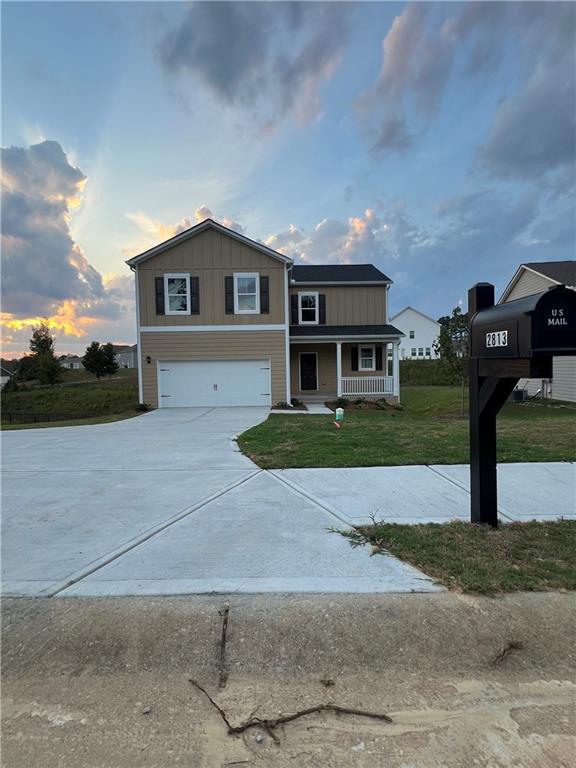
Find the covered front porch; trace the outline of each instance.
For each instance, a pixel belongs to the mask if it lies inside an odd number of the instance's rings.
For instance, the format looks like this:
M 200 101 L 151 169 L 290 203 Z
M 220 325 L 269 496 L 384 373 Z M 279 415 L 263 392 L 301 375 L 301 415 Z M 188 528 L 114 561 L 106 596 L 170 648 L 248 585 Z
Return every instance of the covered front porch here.
M 307 402 L 323 401 L 341 397 L 350 399 L 365 398 L 371 399 L 384 398 L 392 402 L 400 402 L 399 359 L 399 338 L 358 337 L 329 340 L 313 338 L 290 338 L 291 397 Z

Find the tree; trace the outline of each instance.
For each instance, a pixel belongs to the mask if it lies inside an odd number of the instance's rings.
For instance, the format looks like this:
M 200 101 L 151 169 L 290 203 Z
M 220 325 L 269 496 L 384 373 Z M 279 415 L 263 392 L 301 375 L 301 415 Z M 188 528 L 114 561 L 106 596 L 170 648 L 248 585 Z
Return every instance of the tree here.
M 56 383 L 60 380 L 62 369 L 60 364 L 54 355 L 47 352 L 42 352 L 35 357 L 35 375 L 41 384 L 52 385 Z
M 30 340 L 30 349 L 33 355 L 38 355 L 44 353 L 50 354 L 54 357 L 54 339 L 52 335 L 47 321 L 43 320 L 40 325 L 33 328 L 32 337 Z
M 24 355 L 19 361 L 14 373 L 14 378 L 20 381 L 28 381 L 34 379 L 36 376 L 35 368 L 36 364 L 36 357 L 32 355 Z
M 84 368 L 94 375 L 99 379 L 103 376 L 107 374 L 107 361 L 104 349 L 96 340 L 87 347 L 83 360 Z
M 468 346 L 468 314 L 462 312 L 460 307 L 455 307 L 450 316 L 442 316 L 438 321 L 441 326 L 439 337 L 433 344 L 434 350 L 440 359 L 440 365 L 445 372 L 449 380 L 454 384 L 460 384 L 462 389 L 461 412 L 464 413 L 464 388 L 468 372 L 467 364 Z
M 113 345 L 109 342 L 106 344 L 101 346 L 101 350 L 103 354 L 104 365 L 105 369 L 105 375 L 111 376 L 117 373 L 119 366 L 116 360 L 116 354 Z
M 38 326 L 33 328 L 32 337 L 29 344 L 32 355 L 30 357 L 33 362 L 26 364 L 28 374 L 32 373 L 33 377 L 39 380 L 40 384 L 46 384 L 50 385 L 58 382 L 60 378 L 62 370 L 61 366 L 54 353 L 54 339 L 52 335 L 47 321 L 45 320 Z

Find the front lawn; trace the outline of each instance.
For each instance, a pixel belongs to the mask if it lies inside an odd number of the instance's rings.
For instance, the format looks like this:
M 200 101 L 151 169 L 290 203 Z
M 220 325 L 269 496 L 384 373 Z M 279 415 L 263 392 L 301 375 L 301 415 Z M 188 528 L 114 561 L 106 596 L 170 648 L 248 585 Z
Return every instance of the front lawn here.
M 460 522 L 441 524 L 404 525 L 381 522 L 340 533 L 348 538 L 353 546 L 369 545 L 371 555 L 387 552 L 418 568 L 447 587 L 467 592 L 488 593 L 516 591 L 535 591 L 559 589 L 576 590 L 576 521 L 558 521 L 513 523 L 502 525 L 497 529 Z
M 383 466 L 399 465 L 468 463 L 468 419 L 460 415 L 461 392 L 458 387 L 407 387 L 402 390 L 402 410 L 364 411 L 346 411 L 342 429 L 335 428 L 332 416 L 294 415 L 271 415 L 267 421 L 243 433 L 238 440 L 241 450 L 263 468 Z M 498 418 L 498 460 L 504 462 L 555 461 L 572 461 L 576 459 L 576 406 L 543 401 L 505 405 Z

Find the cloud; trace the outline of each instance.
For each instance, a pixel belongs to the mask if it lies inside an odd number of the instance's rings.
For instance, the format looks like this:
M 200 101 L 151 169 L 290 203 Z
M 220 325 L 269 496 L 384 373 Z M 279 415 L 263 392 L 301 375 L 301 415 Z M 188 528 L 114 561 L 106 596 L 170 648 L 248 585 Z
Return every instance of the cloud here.
M 159 49 L 161 64 L 167 73 L 191 78 L 193 82 L 201 83 L 223 103 L 248 111 L 251 116 L 256 115 L 260 125 L 272 127 L 289 112 L 302 122 L 316 118 L 321 112 L 318 92 L 323 82 L 329 79 L 341 59 L 348 37 L 348 4 L 284 2 L 264 3 L 240 2 L 197 3 L 190 4 L 180 24 L 164 36 Z
M 74 210 L 81 205 L 87 178 L 80 169 L 72 165 L 59 143 L 55 141 L 44 141 L 26 148 L 14 147 L 2 148 L 2 242 L 3 258 L 2 281 L 2 324 L 10 339 L 14 332 L 25 331 L 38 323 L 41 318 L 48 318 L 49 326 L 60 334 L 71 337 L 82 337 L 99 319 L 114 320 L 131 309 L 110 292 L 100 273 L 88 262 L 80 246 L 72 237 L 69 224 Z
M 245 229 L 238 221 L 225 217 L 217 217 L 207 205 L 203 204 L 195 210 L 192 217 L 183 217 L 177 224 L 166 224 L 159 220 L 155 219 L 140 211 L 127 213 L 126 217 L 137 226 L 140 232 L 139 240 L 123 248 L 123 253 L 128 259 L 178 234 L 185 231 L 207 219 L 211 219 L 220 223 L 228 228 L 241 234 L 245 234 Z
M 573 42 L 576 29 L 576 7 L 570 3 L 510 3 L 471 2 L 463 4 L 441 5 L 410 3 L 396 18 L 383 40 L 383 63 L 376 85 L 359 99 L 360 113 L 373 132 L 372 149 L 375 154 L 402 152 L 414 144 L 416 137 L 423 134 L 438 111 L 453 71 L 464 77 L 494 76 L 494 70 L 507 58 L 515 70 L 516 82 L 515 91 L 504 99 L 496 111 L 487 141 L 478 151 L 479 166 L 495 177 L 506 179 L 537 180 L 550 172 L 563 171 L 576 155 L 575 93 L 576 79 L 576 56 Z

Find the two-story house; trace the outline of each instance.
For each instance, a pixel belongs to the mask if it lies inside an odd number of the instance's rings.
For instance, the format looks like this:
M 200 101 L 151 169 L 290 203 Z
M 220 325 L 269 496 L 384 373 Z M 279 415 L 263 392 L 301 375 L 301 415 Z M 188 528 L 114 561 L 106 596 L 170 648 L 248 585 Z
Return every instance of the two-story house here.
M 400 394 L 398 345 L 403 334 L 388 323 L 388 292 L 391 281 L 373 265 L 299 266 L 283 255 L 209 219 L 127 261 L 135 274 L 136 290 L 139 399 L 151 407 L 273 405 L 297 398 L 305 401 L 324 400 L 340 396 L 352 398 L 381 397 L 398 402 Z M 394 350 L 388 363 L 388 345 Z
M 434 359 L 438 357 L 434 346 L 440 334 L 440 325 L 437 321 L 412 307 L 408 306 L 392 317 L 391 322 L 405 335 L 400 344 L 400 359 L 424 360 L 429 359 Z

